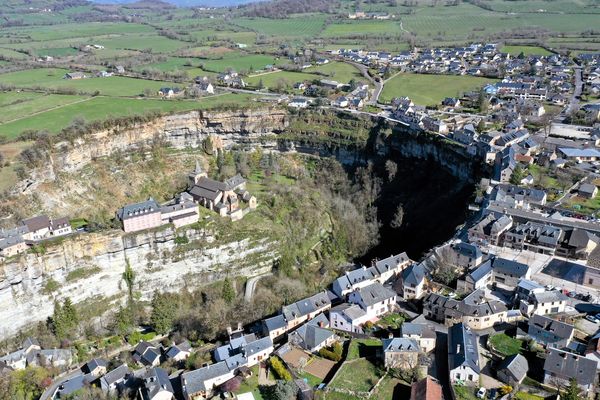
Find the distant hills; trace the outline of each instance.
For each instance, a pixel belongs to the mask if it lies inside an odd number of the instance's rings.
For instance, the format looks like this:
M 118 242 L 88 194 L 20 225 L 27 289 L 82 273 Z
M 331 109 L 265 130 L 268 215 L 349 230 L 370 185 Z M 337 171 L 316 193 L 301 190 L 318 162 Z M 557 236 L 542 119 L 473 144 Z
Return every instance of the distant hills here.
M 179 7 L 196 7 L 200 6 L 219 7 L 223 7 L 236 6 L 256 2 L 260 0 L 163 0 Z M 109 4 L 128 4 L 136 2 L 138 0 L 90 0 L 94 3 Z

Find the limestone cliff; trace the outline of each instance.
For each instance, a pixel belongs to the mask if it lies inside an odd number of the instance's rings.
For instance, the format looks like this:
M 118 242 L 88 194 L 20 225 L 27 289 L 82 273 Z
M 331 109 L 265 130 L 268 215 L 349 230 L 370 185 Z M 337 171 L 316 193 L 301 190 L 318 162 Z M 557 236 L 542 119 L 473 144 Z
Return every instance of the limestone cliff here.
M 282 109 L 270 109 L 211 112 L 194 111 L 160 117 L 152 121 L 133 126 L 123 127 L 117 126 L 79 138 L 72 143 L 63 142 L 56 145 L 56 150 L 53 156 L 54 170 L 71 172 L 81 168 L 95 158 L 108 156 L 118 151 L 124 151 L 133 150 L 149 144 L 158 139 L 163 141 L 175 148 L 198 148 L 209 135 L 217 135 L 224 146 L 228 147 L 235 143 L 255 140 L 259 137 L 282 132 L 289 124 L 287 112 Z
M 32 323 L 44 320 L 53 313 L 53 299 L 68 296 L 76 303 L 91 302 L 107 305 L 125 299 L 127 289 L 122 276 L 128 261 L 136 275 L 134 291 L 139 292 L 143 299 L 149 299 L 155 290 L 168 291 L 180 290 L 184 286 L 192 288 L 221 279 L 226 275 L 250 277 L 268 272 L 276 255 L 275 244 L 266 238 L 248 239 L 228 242 L 222 240 L 218 241 L 210 230 L 186 230 L 185 235 L 190 240 L 189 244 L 176 244 L 174 231 L 169 228 L 160 231 L 126 235 L 118 231 L 78 235 L 49 246 L 43 255 L 27 254 L 14 261 L 3 264 L 0 270 L 0 331 L 0 339 L 14 334 Z M 49 288 L 49 281 L 55 288 Z

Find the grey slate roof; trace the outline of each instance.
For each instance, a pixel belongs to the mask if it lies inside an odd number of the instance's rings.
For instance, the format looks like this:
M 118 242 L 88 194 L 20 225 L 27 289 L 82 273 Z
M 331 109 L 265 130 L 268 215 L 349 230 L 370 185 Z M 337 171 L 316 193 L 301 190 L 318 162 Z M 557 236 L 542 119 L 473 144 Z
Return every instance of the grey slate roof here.
M 422 283 L 426 275 L 426 270 L 423 264 L 413 264 L 404 270 L 402 273 L 403 285 L 414 285 L 416 286 Z
M 82 369 L 84 373 L 89 373 L 93 372 L 96 368 L 101 367 L 102 367 L 106 368 L 108 364 L 105 360 L 99 359 L 94 358 L 82 366 Z
M 126 364 L 122 364 L 116 368 L 106 373 L 101 379 L 107 386 L 111 385 L 120 380 L 124 379 L 129 372 L 129 368 Z
M 362 300 L 367 307 L 379 303 L 392 297 L 397 295 L 396 293 L 390 289 L 387 288 L 378 282 L 375 282 L 367 286 L 359 289 L 358 292 Z
M 283 315 L 280 314 L 270 318 L 265 319 L 263 322 L 269 332 L 284 328 L 286 325 L 286 321 Z
M 596 186 L 592 184 L 585 183 L 581 185 L 580 186 L 578 190 L 579 192 L 591 195 L 596 191 L 597 191 L 597 187 Z
M 575 378 L 579 385 L 584 385 L 593 384 L 595 380 L 597 372 L 597 361 L 574 354 L 563 351 L 555 348 L 551 348 L 544 364 L 544 370 L 548 373 L 552 373 L 559 377 L 566 379 Z
M 164 369 L 160 368 L 153 368 L 148 371 L 141 389 L 142 399 L 145 400 L 149 400 L 153 399 L 156 395 L 162 391 L 166 391 L 174 394 L 174 391 L 170 381 L 167 373 Z
M 529 320 L 529 333 L 532 334 L 532 331 L 535 327 L 542 330 L 550 332 L 556 337 L 565 339 L 571 337 L 574 331 L 574 326 L 556 320 L 545 316 L 534 314 Z
M 471 272 L 469 275 L 474 282 L 478 282 L 492 272 L 492 265 L 491 260 L 486 260 L 486 261 L 479 265 L 479 267 Z
M 139 216 L 140 215 L 149 214 L 160 211 L 160 207 L 158 203 L 151 198 L 144 202 L 136 203 L 127 205 L 122 208 L 118 211 L 118 217 L 122 220 Z
M 182 389 L 184 393 L 189 395 L 200 392 L 206 391 L 212 388 L 206 388 L 205 383 L 206 380 L 229 374 L 230 372 L 226 362 L 222 361 L 193 371 L 185 372 L 181 375 Z
M 290 335 L 290 341 L 295 342 L 301 345 L 304 344 L 303 348 L 312 349 L 317 347 L 335 335 L 332 331 L 314 325 L 304 324 L 295 331 Z
M 190 191 L 190 194 L 211 200 L 215 200 L 222 191 L 230 190 L 227 184 L 205 177 L 201 177 L 198 181 L 192 188 Z
M 300 300 L 290 305 L 284 306 L 282 309 L 282 313 L 286 320 L 288 321 L 304 316 L 317 310 L 325 307 L 331 304 L 331 300 L 327 292 L 320 292 L 305 299 Z
M 512 275 L 518 277 L 522 277 L 526 275 L 529 270 L 529 266 L 525 264 L 521 263 L 515 261 L 502 258 L 496 258 L 493 262 L 493 271 L 508 275 Z
M 401 331 L 402 335 L 416 335 L 423 338 L 436 338 L 436 334 L 434 330 L 430 326 L 426 324 L 404 322 L 401 327 Z
M 448 355 L 449 369 L 452 370 L 463 365 L 467 366 L 477 373 L 480 372 L 478 344 L 478 337 L 462 323 L 458 323 L 448 329 Z
M 330 312 L 340 312 L 346 315 L 348 319 L 352 321 L 361 318 L 367 314 L 359 305 L 353 304 L 343 303 L 331 309 Z
M 540 293 L 534 293 L 533 296 L 534 300 L 538 303 L 543 303 L 556 302 L 565 301 L 569 298 L 560 291 L 554 290 L 556 291 L 548 291 Z
M 462 255 L 476 259 L 477 258 L 482 257 L 482 253 L 478 246 L 474 244 L 460 241 L 460 242 L 452 245 L 452 249 L 456 252 Z
M 517 354 L 506 358 L 499 364 L 498 370 L 506 369 L 508 373 L 518 381 L 521 381 L 526 375 L 528 371 L 529 367 L 527 360 L 522 354 Z
M 420 348 L 418 344 L 414 339 L 404 338 L 392 338 L 382 340 L 383 348 L 384 353 L 391 352 L 419 352 Z

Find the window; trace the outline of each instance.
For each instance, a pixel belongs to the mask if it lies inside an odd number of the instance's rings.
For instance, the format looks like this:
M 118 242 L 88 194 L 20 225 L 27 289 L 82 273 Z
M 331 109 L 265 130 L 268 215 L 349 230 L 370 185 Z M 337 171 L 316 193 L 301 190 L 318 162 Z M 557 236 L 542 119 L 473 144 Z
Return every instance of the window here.
M 474 379 L 473 375 L 471 374 L 468 375 L 468 380 L 471 381 L 475 380 Z
M 593 279 L 591 278 L 588 279 L 588 284 L 593 284 Z

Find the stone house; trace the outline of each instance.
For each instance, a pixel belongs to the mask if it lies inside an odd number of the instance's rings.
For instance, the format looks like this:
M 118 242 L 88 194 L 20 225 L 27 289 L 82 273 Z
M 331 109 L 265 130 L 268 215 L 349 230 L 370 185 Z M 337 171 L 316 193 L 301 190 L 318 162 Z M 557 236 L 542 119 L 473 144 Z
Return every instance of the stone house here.
M 335 329 L 355 333 L 363 333 L 361 326 L 369 320 L 369 316 L 367 314 L 360 306 L 353 304 L 343 303 L 331 309 L 329 313 L 330 322 L 330 326 Z
M 544 384 L 550 385 L 556 387 L 564 387 L 569 385 L 570 379 L 575 378 L 585 397 L 592 396 L 597 378 L 597 361 L 589 359 L 585 357 L 555 348 L 551 348 L 546 358 L 544 365 Z
M 510 216 L 504 215 L 497 217 L 493 214 L 489 213 L 480 222 L 468 230 L 468 237 L 470 242 L 479 243 L 486 242 L 496 246 L 502 241 L 504 233 L 508 231 L 513 226 L 513 221 Z
M 417 367 L 419 364 L 419 356 L 421 352 L 419 345 L 415 340 L 406 338 L 391 338 L 389 339 L 383 339 L 382 343 L 383 345 L 383 359 L 385 368 L 396 368 L 407 369 Z
M 349 295 L 348 300 L 350 303 L 357 304 L 364 310 L 369 317 L 370 320 L 376 320 L 383 315 L 393 311 L 396 305 L 397 294 L 392 290 L 385 287 L 380 282 L 376 282 L 364 287 L 356 290 Z
M 414 299 L 418 299 L 422 297 L 424 293 L 424 289 L 427 273 L 426 269 L 422 263 L 418 264 L 414 264 L 405 269 L 401 274 L 403 297 L 405 300 Z
M 521 300 L 519 306 L 521 313 L 528 316 L 536 315 L 542 315 L 555 314 L 564 312 L 567 304 L 568 297 L 561 292 L 556 290 L 553 291 L 535 292 L 526 300 Z
M 154 199 L 150 198 L 146 201 L 127 205 L 120 209 L 117 213 L 118 218 L 122 221 L 124 232 L 133 232 L 148 229 L 156 228 L 162 225 L 162 219 L 160 207 Z
M 498 379 L 505 383 L 514 387 L 522 383 L 528 371 L 529 367 L 527 360 L 522 354 L 517 354 L 508 357 L 503 360 L 498 367 L 497 372 Z
M 103 391 L 110 394 L 115 394 L 121 391 L 125 387 L 128 380 L 130 376 L 130 370 L 126 364 L 123 364 L 108 372 L 100 378 L 100 386 Z
M 459 323 L 449 328 L 448 333 L 448 361 L 450 384 L 463 384 L 469 386 L 479 386 L 479 377 L 481 370 L 479 360 L 479 351 L 478 338 L 465 324 Z
M 226 362 L 222 361 L 215 364 L 209 365 L 202 368 L 187 372 L 182 373 L 180 376 L 182 392 L 185 400 L 193 400 L 206 399 L 211 397 L 214 389 L 235 376 L 235 370 L 230 370 Z
M 528 336 L 543 346 L 561 348 L 567 347 L 572 340 L 575 331 L 574 326 L 548 317 L 536 314 L 529 319 L 528 326 Z
M 418 344 L 420 348 L 424 353 L 428 353 L 432 351 L 435 347 L 436 343 L 436 333 L 430 326 L 426 324 L 404 322 L 401 327 L 401 337 L 410 339 L 415 340 Z

